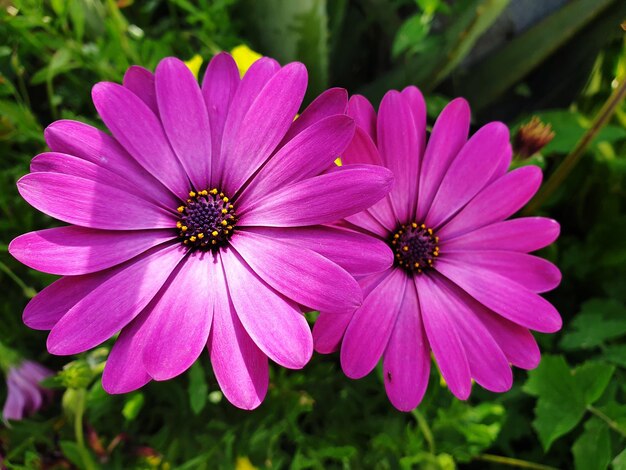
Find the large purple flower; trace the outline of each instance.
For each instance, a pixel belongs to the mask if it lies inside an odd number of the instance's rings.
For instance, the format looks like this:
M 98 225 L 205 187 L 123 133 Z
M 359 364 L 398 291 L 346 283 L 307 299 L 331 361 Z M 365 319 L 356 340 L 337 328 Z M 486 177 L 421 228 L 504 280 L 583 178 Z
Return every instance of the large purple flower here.
M 58 121 L 45 130 L 50 151 L 33 158 L 30 173 L 17 182 L 21 195 L 38 210 L 73 225 L 23 235 L 12 242 L 9 250 L 17 259 L 36 269 L 65 276 L 42 291 L 25 307 L 24 322 L 34 329 L 51 330 L 47 341 L 49 352 L 66 356 L 90 349 L 121 331 L 103 373 L 103 388 L 114 394 L 139 388 L 152 379 L 167 380 L 186 370 L 207 346 L 218 382 L 228 399 L 238 407 L 255 408 L 264 398 L 268 384 L 268 357 L 285 368 L 303 368 L 313 352 L 312 335 L 299 306 L 341 312 L 353 311 L 362 301 L 362 292 L 350 273 L 357 275 L 386 269 L 392 262 L 392 252 L 379 240 L 341 228 L 321 225 L 357 213 L 381 199 L 390 189 L 393 175 L 386 168 L 364 165 L 326 172 L 350 142 L 356 125 L 346 114 L 347 94 L 337 88 L 322 95 L 294 121 L 307 86 L 306 68 L 298 62 L 282 67 L 269 57 L 256 62 L 241 80 L 235 63 L 228 54 L 219 54 L 210 62 L 201 88 L 182 62 L 173 58 L 164 59 L 153 74 L 139 67 L 130 67 L 123 84 L 99 83 L 93 89 L 94 105 L 113 136 L 74 121 Z
M 527 369 L 535 367 L 540 359 L 538 346 L 528 329 L 552 333 L 561 327 L 561 317 L 551 304 L 537 294 L 556 288 L 561 278 L 559 270 L 551 263 L 528 253 L 546 246 L 558 238 L 559 226 L 554 220 L 538 217 L 505 220 L 521 208 L 539 188 L 542 174 L 538 167 L 530 166 L 508 172 L 511 159 L 508 128 L 503 124 L 495 121 L 482 127 L 468 140 L 470 109 L 463 99 L 455 99 L 440 113 L 426 145 L 426 107 L 418 88 L 410 87 L 401 92 L 390 91 L 383 99 L 377 116 L 371 104 L 361 96 L 351 98 L 348 112 L 358 124 L 354 140 L 342 157 L 345 167 L 366 162 L 385 166 L 394 171 L 396 183 L 389 196 L 368 210 L 346 219 L 351 223 L 387 242 L 395 253 L 395 265 L 385 272 L 360 278 L 366 300 L 352 316 L 322 312 L 314 328 L 315 349 L 323 353 L 332 352 L 341 344 L 340 358 L 343 370 L 351 379 L 368 375 L 382 356 L 386 391 L 392 403 L 400 410 L 411 410 L 420 403 L 428 383 L 431 349 L 451 392 L 463 400 L 469 396 L 473 378 L 486 389 L 498 392 L 508 390 L 513 385 L 510 364 Z
M 40 386 L 40 382 L 53 374 L 53 372 L 35 362 L 28 360 L 24 360 L 10 367 L 7 373 L 6 381 L 7 385 L 7 398 L 2 412 L 4 420 L 20 420 L 37 412 L 51 395 L 51 391 Z

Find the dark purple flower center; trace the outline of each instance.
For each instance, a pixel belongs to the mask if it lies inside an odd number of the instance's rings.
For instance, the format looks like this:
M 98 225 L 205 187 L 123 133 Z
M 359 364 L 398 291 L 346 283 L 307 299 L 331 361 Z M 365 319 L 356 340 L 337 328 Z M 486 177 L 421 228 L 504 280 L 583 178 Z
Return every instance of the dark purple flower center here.
M 217 189 L 212 190 L 190 191 L 186 203 L 177 209 L 180 215 L 177 225 L 183 244 L 191 248 L 210 249 L 216 249 L 225 245 L 232 234 L 236 223 L 236 216 L 233 205 L 225 195 Z
M 392 237 L 390 242 L 395 255 L 395 263 L 410 273 L 416 273 L 420 274 L 425 270 L 433 267 L 434 261 L 439 255 L 439 238 L 435 236 L 433 230 L 429 228 L 424 224 L 413 223 L 400 226 Z

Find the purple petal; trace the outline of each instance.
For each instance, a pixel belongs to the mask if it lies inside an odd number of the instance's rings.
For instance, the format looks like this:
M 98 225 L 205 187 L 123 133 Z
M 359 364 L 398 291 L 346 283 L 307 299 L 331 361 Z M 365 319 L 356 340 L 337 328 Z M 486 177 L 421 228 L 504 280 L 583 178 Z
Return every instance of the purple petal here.
M 24 418 L 28 397 L 23 391 L 20 381 L 14 374 L 9 373 L 7 380 L 7 398 L 3 410 L 3 418 L 6 420 L 20 420 Z
M 187 177 L 180 163 L 171 148 L 159 119 L 142 100 L 129 90 L 117 84 L 106 82 L 102 82 L 95 85 L 92 90 L 92 99 L 99 114 L 113 135 L 135 159 L 142 166 L 158 179 L 175 194 L 185 199 L 190 188 Z
M 451 217 L 477 194 L 489 180 L 500 160 L 507 158 L 511 152 L 508 129 L 504 124 L 497 122 L 492 122 L 479 129 L 462 148 L 458 155 L 452 162 L 441 183 L 426 217 L 426 225 L 435 228 Z
M 213 259 L 213 253 L 196 252 L 190 255 L 182 262 L 147 308 L 151 312 L 148 321 L 151 325 L 143 352 L 143 363 L 149 375 L 156 380 L 167 380 L 179 375 L 188 369 L 198 358 L 207 344 L 213 316 L 214 279 L 221 268 Z
M 376 111 L 370 102 L 363 95 L 353 95 L 348 102 L 348 115 L 354 119 L 358 127 L 363 129 L 371 139 L 374 145 L 377 141 L 376 129 L 377 121 Z
M 524 206 L 536 192 L 541 184 L 542 174 L 540 168 L 533 166 L 527 166 L 515 170 L 503 176 L 487 186 L 457 214 L 454 218 L 437 232 L 441 239 L 451 238 L 507 218 Z
M 445 107 L 434 124 L 424 155 L 419 181 L 419 192 L 417 210 L 417 220 L 424 220 L 440 185 L 450 165 L 467 141 L 470 123 L 470 109 L 467 101 L 461 98 L 455 98 Z
M 137 163 L 115 139 L 101 131 L 86 124 L 68 120 L 61 120 L 53 123 L 47 127 L 44 133 L 48 145 L 53 151 L 75 156 L 96 164 L 100 167 L 104 168 L 127 180 L 138 188 L 150 188 L 150 195 L 156 199 L 171 207 L 175 207 L 178 199 L 153 176 Z
M 180 246 L 176 244 L 166 248 L 154 249 L 139 258 L 119 267 L 103 282 L 76 303 L 56 324 L 48 336 L 47 346 L 50 353 L 58 355 L 70 355 L 85 351 L 102 343 L 133 320 L 157 293 L 183 256 Z
M 209 188 L 211 180 L 211 157 L 212 153 L 211 130 L 209 123 L 209 117 L 201 91 L 195 78 L 187 66 L 180 60 L 176 58 L 165 58 L 158 64 L 155 75 L 155 83 L 158 106 L 162 124 L 170 144 L 195 188 L 200 190 Z
M 301 226 L 331 223 L 345 217 L 360 212 L 383 198 L 388 192 L 392 184 L 393 176 L 386 168 L 369 165 L 351 165 L 345 168 L 339 168 L 333 172 L 310 178 L 277 190 L 266 196 L 241 216 L 238 223 L 242 225 L 259 226 Z
M 449 259 L 482 269 L 496 273 L 521 285 L 533 292 L 541 293 L 549 291 L 557 287 L 561 280 L 561 273 L 555 265 L 544 259 L 535 256 L 522 253 L 506 251 L 476 251 L 446 253 L 442 258 Z
M 80 226 L 99 229 L 122 230 L 155 229 L 175 227 L 176 217 L 168 211 L 132 194 L 94 179 L 89 179 L 57 173 L 38 172 L 26 175 L 17 182 L 18 189 L 23 198 L 37 209 L 57 219 Z
M 36 270 L 59 275 L 81 275 L 103 270 L 126 261 L 156 245 L 173 239 L 175 235 L 171 229 L 127 232 L 118 231 L 112 232 L 102 231 L 72 226 L 67 226 L 32 232 L 19 236 L 10 243 L 9 252 L 22 263 Z
M 385 95 L 380 106 L 377 125 L 378 147 L 385 166 L 393 172 L 395 179 L 394 185 L 390 193 L 390 199 L 398 219 L 407 223 L 415 212 L 417 197 L 419 172 L 424 133 L 418 133 L 408 100 L 399 92 L 392 90 Z
M 240 230 L 230 240 L 232 245 L 257 275 L 277 291 L 294 301 L 311 309 L 342 313 L 353 312 L 362 302 L 361 289 L 356 281 L 346 270 L 314 251 L 253 232 Z
M 291 140 L 298 134 L 317 122 L 330 116 L 345 114 L 348 104 L 348 94 L 346 90 L 342 88 L 332 88 L 325 91 L 314 100 L 311 103 L 293 123 L 283 139 L 280 146 L 282 146 Z
M 123 86 L 131 91 L 141 99 L 152 111 L 155 115 L 159 116 L 155 87 L 155 78 L 153 73 L 146 69 L 140 66 L 134 65 L 128 68 L 123 78 Z
M 255 171 L 266 161 L 285 135 L 291 124 L 302 102 L 307 84 L 307 71 L 302 63 L 293 63 L 284 67 L 273 76 L 265 86 L 251 105 L 242 120 L 235 137 L 231 136 L 226 128 L 222 145 L 223 155 L 222 189 L 228 194 L 234 195 Z
M 126 326 L 122 330 L 109 354 L 102 377 L 102 386 L 107 393 L 114 394 L 127 393 L 139 389 L 152 380 L 147 372 L 141 359 L 144 348 L 147 343 L 150 325 L 146 324 L 151 312 L 145 308 L 139 315 Z
M 350 216 L 346 217 L 345 220 L 357 227 L 364 229 L 382 238 L 386 238 L 390 235 L 390 231 L 383 225 L 372 215 L 370 214 L 368 210 L 366 210 Z
M 422 322 L 416 290 L 413 282 L 408 282 L 402 303 L 399 310 L 398 316 L 386 349 L 384 353 L 383 368 L 383 376 L 386 392 L 392 404 L 401 411 L 410 411 L 417 407 L 421 401 L 427 388 L 430 370 L 430 348 Z
M 353 230 L 337 227 L 320 226 L 316 227 L 279 228 L 271 227 L 248 227 L 245 232 L 252 232 L 271 237 L 285 243 L 294 244 L 301 248 L 306 248 L 316 252 L 342 267 L 354 276 L 379 272 L 388 269 L 393 264 L 393 254 L 386 243 L 376 238 Z
M 404 292 L 408 281 L 404 271 L 395 269 L 367 295 L 361 307 L 355 313 L 345 333 L 340 353 L 341 365 L 344 372 L 348 377 L 355 379 L 363 377 L 373 370 L 386 348 L 400 308 L 403 301 Z
M 451 391 L 457 398 L 464 400 L 469 397 L 471 390 L 471 377 L 470 368 L 465 350 L 450 310 L 450 300 L 427 274 L 414 277 L 415 285 L 417 289 L 425 331 L 441 373 Z
M 246 331 L 258 347 L 271 359 L 280 365 L 292 369 L 301 369 L 311 358 L 313 347 L 312 335 L 305 318 L 296 304 L 284 298 L 261 280 L 234 251 L 222 251 L 220 255 L 222 260 L 231 300 L 239 318 Z
M 341 160 L 343 165 L 357 164 L 361 163 L 377 165 L 383 165 L 380 155 L 376 146 L 369 135 L 361 128 L 357 126 L 354 136 L 352 140 L 341 156 Z
M 408 86 L 402 90 L 401 94 L 406 101 L 413 116 L 414 124 L 417 134 L 418 139 L 421 145 L 420 154 L 423 155 L 426 144 L 426 124 L 427 112 L 425 100 L 420 90 L 414 86 Z
M 450 240 L 444 239 L 440 244 L 442 251 L 446 252 L 472 250 L 495 250 L 525 252 L 531 252 L 548 246 L 558 238 L 560 231 L 560 226 L 555 220 L 541 217 L 528 217 L 509 220 L 495 223 L 456 237 Z
M 562 325 L 562 321 L 557 311 L 548 301 L 517 283 L 499 274 L 462 263 L 458 263 L 448 259 L 441 259 L 437 261 L 436 269 L 484 305 L 506 318 L 520 325 L 540 332 L 551 333 L 558 331 Z
M 240 82 L 238 69 L 233 57 L 226 53 L 219 53 L 212 58 L 205 73 L 202 85 L 202 91 L 209 118 L 212 149 L 212 171 L 215 175 L 218 171 L 218 165 L 224 128 L 230 106 Z M 212 186 L 218 184 L 214 176 Z
M 351 141 L 355 127 L 353 121 L 345 115 L 335 115 L 323 119 L 311 125 L 297 135 L 278 151 L 254 177 L 238 198 L 238 210 L 243 211 L 249 205 L 278 188 L 318 175 L 331 165 Z
M 337 351 L 346 330 L 354 315 L 353 313 L 341 314 L 321 312 L 315 322 L 313 329 L 314 348 L 316 352 L 323 354 L 328 354 Z
M 266 395 L 269 383 L 269 369 L 267 356 L 261 351 L 247 333 L 240 321 L 230 298 L 222 268 L 215 275 L 215 299 L 213 323 L 208 344 L 208 348 L 214 372 L 221 389 L 228 400 L 237 407 L 250 410 L 258 407 Z

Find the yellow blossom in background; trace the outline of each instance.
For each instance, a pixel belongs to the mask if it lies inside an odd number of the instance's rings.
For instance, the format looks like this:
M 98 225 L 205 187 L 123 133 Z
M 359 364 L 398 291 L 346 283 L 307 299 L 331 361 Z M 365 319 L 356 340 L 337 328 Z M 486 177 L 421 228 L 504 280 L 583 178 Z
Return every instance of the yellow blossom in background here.
M 239 457 L 236 459 L 235 468 L 237 470 L 257 470 L 257 466 L 256 468 L 251 462 L 248 457 Z
M 195 54 L 192 58 L 184 62 L 186 66 L 190 69 L 196 79 L 198 78 L 199 71 L 201 66 L 202 66 L 203 60 L 203 59 L 199 54 Z
M 237 65 L 240 73 L 240 77 L 243 77 L 252 64 L 262 57 L 262 55 L 256 52 L 251 49 L 246 45 L 239 45 L 231 50 L 231 54 Z

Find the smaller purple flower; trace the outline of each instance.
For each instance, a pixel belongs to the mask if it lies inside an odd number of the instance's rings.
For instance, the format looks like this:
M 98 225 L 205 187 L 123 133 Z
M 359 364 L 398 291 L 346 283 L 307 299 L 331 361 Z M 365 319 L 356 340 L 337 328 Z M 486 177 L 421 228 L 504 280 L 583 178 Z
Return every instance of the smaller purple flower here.
M 40 382 L 54 373 L 45 367 L 33 361 L 27 360 L 23 360 L 22 362 L 11 366 L 8 370 L 6 381 L 8 390 L 7 397 L 2 413 L 4 421 L 13 420 L 20 420 L 37 412 L 50 397 L 51 391 L 44 388 L 40 385 Z

